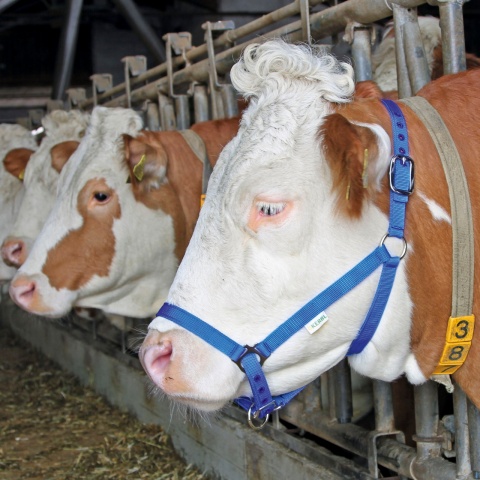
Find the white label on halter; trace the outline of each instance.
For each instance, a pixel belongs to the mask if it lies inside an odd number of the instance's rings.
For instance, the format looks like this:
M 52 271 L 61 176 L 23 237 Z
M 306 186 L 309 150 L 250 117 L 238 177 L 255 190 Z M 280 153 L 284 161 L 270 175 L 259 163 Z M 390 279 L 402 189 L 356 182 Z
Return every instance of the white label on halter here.
M 314 333 L 319 329 L 328 321 L 328 317 L 325 312 L 322 311 L 322 312 L 312 319 L 305 327 L 310 334 Z

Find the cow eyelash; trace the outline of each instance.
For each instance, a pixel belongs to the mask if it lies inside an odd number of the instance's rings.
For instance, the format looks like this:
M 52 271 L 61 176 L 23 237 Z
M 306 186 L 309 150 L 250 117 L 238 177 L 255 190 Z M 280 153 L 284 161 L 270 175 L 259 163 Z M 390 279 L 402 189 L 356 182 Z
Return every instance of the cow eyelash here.
M 268 216 L 268 217 L 277 215 L 282 212 L 285 208 L 286 207 L 286 203 L 273 203 L 261 202 L 257 202 L 257 208 L 259 213 L 264 216 Z

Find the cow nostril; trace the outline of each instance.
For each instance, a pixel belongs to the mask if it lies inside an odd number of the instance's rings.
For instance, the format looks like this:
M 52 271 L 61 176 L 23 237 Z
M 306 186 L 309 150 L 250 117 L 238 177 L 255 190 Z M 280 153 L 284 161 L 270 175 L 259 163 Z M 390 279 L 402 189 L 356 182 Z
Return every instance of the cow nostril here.
M 2 257 L 4 261 L 7 265 L 19 268 L 23 264 L 25 256 L 24 254 L 25 250 L 25 245 L 23 241 L 11 241 L 3 245 L 2 250 Z
M 142 366 L 153 382 L 159 385 L 161 382 L 164 374 L 170 362 L 173 349 L 170 341 L 164 340 L 162 343 L 148 346 L 142 347 L 140 351 L 140 359 Z

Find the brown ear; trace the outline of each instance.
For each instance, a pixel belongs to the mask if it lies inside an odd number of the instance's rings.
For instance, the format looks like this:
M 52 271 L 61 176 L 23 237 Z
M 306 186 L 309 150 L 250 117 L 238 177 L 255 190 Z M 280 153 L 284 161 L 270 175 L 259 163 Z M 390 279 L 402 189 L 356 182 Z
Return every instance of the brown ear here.
M 376 98 L 381 99 L 385 96 L 379 87 L 378 87 L 377 83 L 371 80 L 357 82 L 355 86 L 355 91 L 354 96 L 355 100 L 361 98 Z
M 51 158 L 51 163 L 53 168 L 59 173 L 60 173 L 62 169 L 72 154 L 75 152 L 79 145 L 79 141 L 66 141 L 57 144 L 51 148 L 50 152 Z
M 8 152 L 3 161 L 5 170 L 17 178 L 23 181 L 23 175 L 27 164 L 31 156 L 35 151 L 27 148 L 16 148 Z
M 332 172 L 333 184 L 333 189 L 337 194 L 338 198 L 337 203 L 339 211 L 353 218 L 359 218 L 365 201 L 376 188 L 373 179 L 369 179 L 369 173 L 373 170 L 371 164 L 378 156 L 378 148 L 375 135 L 371 129 L 350 123 L 347 119 L 340 114 L 336 113 L 326 117 L 320 131 L 326 160 Z

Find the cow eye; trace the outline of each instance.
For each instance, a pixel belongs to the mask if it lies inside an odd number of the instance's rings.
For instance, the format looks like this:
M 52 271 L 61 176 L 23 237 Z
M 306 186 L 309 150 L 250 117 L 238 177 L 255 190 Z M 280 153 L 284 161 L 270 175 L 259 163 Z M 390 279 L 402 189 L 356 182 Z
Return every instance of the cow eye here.
M 95 200 L 99 201 L 98 202 L 102 203 L 106 202 L 109 198 L 110 197 L 109 194 L 102 192 L 96 192 L 94 195 Z
M 260 214 L 260 215 L 269 217 L 277 215 L 283 211 L 285 209 L 286 205 L 285 203 L 273 203 L 259 202 L 258 204 L 257 202 L 257 207 Z

